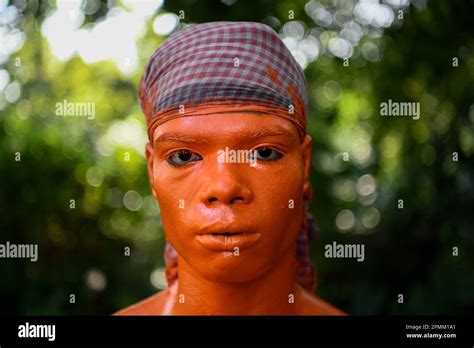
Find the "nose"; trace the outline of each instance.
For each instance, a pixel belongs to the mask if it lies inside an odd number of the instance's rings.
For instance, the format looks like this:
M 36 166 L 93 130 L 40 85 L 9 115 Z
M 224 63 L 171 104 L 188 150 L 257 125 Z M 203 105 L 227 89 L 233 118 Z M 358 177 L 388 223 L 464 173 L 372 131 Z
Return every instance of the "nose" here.
M 249 204 L 253 199 L 253 194 L 247 183 L 243 180 L 242 173 L 242 169 L 240 165 L 232 163 L 218 163 L 213 166 L 208 167 L 208 175 L 206 175 L 207 181 L 201 196 L 201 202 L 208 206 L 219 204 L 231 205 L 240 204 Z

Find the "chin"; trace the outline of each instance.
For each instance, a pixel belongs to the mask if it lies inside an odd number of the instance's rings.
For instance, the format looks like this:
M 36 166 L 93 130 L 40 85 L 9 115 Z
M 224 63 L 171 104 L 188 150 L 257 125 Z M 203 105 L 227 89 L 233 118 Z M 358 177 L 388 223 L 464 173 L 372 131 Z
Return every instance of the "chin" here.
M 227 283 L 243 283 L 254 280 L 259 278 L 269 270 L 271 266 L 266 264 L 263 262 L 256 262 L 256 259 L 250 257 L 246 257 L 241 254 L 240 256 L 235 256 L 230 252 L 218 252 L 217 254 L 198 265 L 194 264 L 192 266 L 200 276 L 209 281 Z

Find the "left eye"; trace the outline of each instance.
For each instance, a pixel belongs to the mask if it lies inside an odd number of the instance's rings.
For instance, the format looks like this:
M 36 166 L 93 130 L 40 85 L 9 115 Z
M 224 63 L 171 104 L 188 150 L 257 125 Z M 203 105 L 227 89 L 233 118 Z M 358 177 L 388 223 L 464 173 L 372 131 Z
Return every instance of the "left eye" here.
M 172 165 L 176 167 L 182 166 L 193 161 L 203 160 L 202 159 L 202 157 L 198 154 L 191 152 L 187 150 L 181 150 L 172 154 L 167 158 L 167 162 Z
M 268 161 L 275 161 L 283 157 L 282 153 L 272 148 L 268 147 L 261 147 L 257 149 L 256 148 L 257 156 L 257 160 Z

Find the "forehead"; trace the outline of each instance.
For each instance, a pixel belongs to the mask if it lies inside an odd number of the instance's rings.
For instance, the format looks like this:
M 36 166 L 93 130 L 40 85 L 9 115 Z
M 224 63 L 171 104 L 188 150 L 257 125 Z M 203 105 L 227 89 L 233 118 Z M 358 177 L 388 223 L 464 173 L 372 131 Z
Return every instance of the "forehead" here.
M 285 138 L 289 141 L 298 141 L 298 131 L 296 126 L 290 121 L 278 116 L 259 113 L 225 113 L 219 114 L 193 116 L 185 116 L 172 119 L 162 124 L 155 129 L 153 136 L 153 142 L 166 139 L 169 134 L 179 137 L 192 139 L 202 139 L 203 141 L 229 140 L 253 140 L 256 136 L 261 137 L 276 137 Z

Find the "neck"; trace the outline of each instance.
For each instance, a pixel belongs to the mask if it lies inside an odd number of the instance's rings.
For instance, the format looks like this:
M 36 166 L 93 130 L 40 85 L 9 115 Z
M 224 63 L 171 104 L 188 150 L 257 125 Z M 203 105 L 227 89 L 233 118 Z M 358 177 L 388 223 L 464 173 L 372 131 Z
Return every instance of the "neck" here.
M 294 315 L 297 309 L 293 300 L 297 295 L 299 288 L 296 283 L 295 276 L 295 254 L 293 248 L 290 248 L 269 271 L 257 279 L 242 283 L 222 283 L 207 280 L 203 278 L 182 258 L 178 257 L 178 287 L 175 300 L 173 305 L 172 314 L 179 315 Z

